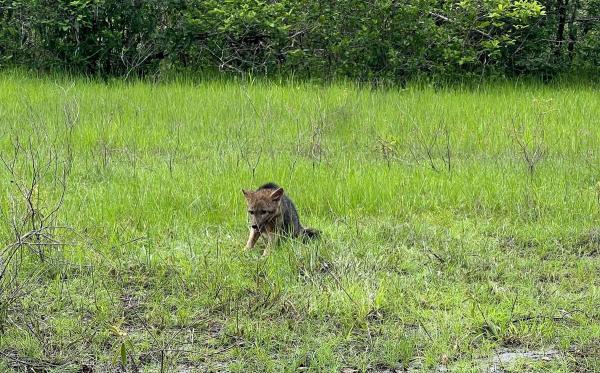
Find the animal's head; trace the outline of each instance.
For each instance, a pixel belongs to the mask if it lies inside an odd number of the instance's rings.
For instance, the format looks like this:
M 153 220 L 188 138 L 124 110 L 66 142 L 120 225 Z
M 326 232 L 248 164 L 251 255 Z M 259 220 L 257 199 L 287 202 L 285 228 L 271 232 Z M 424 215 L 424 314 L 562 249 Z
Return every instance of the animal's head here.
M 260 232 L 264 230 L 266 225 L 273 221 L 280 212 L 280 206 L 284 191 L 281 187 L 277 189 L 263 189 L 256 191 L 250 191 L 242 190 L 247 202 L 249 215 L 251 223 L 251 228 Z

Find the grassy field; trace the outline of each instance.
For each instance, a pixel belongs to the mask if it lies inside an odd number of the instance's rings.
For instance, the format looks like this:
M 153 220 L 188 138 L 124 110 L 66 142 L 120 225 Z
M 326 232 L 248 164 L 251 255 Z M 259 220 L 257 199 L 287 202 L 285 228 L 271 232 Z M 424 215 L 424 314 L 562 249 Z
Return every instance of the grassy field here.
M 0 149 L 5 162 L 0 175 L 0 254 L 0 371 L 210 371 L 285 371 L 390 372 L 397 371 L 600 372 L 600 92 L 596 87 L 501 84 L 478 90 L 410 88 L 402 90 L 369 90 L 342 83 L 328 87 L 306 84 L 251 82 L 166 83 L 159 85 L 28 77 L 18 73 L 0 74 Z M 295 201 L 304 224 L 324 231 L 322 241 L 310 243 L 287 241 L 262 259 L 260 246 L 253 252 L 242 252 L 247 236 L 246 206 L 241 190 L 270 181 L 278 182 Z M 548 352 L 543 358 L 522 357 L 499 363 L 491 358 L 505 352 Z

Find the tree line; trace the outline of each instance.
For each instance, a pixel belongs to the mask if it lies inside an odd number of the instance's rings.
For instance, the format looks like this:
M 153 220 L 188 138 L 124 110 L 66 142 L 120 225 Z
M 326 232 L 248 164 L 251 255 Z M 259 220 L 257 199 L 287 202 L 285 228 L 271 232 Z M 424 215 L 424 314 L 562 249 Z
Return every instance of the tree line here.
M 46 70 L 65 70 L 78 73 L 107 76 L 140 76 L 165 71 L 224 72 L 275 75 L 280 74 L 322 79 L 342 77 L 360 80 L 386 80 L 398 82 L 421 76 L 447 78 L 530 75 L 550 77 L 565 71 L 598 71 L 600 64 L 600 0 L 322 0 L 0 0 L 0 66 L 18 66 Z

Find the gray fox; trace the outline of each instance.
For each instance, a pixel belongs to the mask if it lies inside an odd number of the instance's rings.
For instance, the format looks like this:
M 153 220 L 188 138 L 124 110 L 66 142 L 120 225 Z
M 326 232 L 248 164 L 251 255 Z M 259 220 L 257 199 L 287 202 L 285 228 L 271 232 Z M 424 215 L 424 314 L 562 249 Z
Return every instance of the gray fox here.
M 247 202 L 249 215 L 251 220 L 250 233 L 247 243 L 246 249 L 252 249 L 261 234 L 265 234 L 267 238 L 268 244 L 263 253 L 263 256 L 269 254 L 270 247 L 276 244 L 279 236 L 287 236 L 295 238 L 312 239 L 320 236 L 320 232 L 311 228 L 305 228 L 301 225 L 297 211 L 291 199 L 284 195 L 284 190 L 274 183 L 267 183 L 260 187 L 255 191 L 242 190 Z

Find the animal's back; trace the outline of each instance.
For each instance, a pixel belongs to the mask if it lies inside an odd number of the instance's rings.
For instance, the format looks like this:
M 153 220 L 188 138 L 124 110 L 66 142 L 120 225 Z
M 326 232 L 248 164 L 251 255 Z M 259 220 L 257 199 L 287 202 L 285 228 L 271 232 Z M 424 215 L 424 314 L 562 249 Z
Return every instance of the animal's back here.
M 271 189 L 275 190 L 279 188 L 279 186 L 277 184 L 270 182 L 259 187 L 257 190 Z

